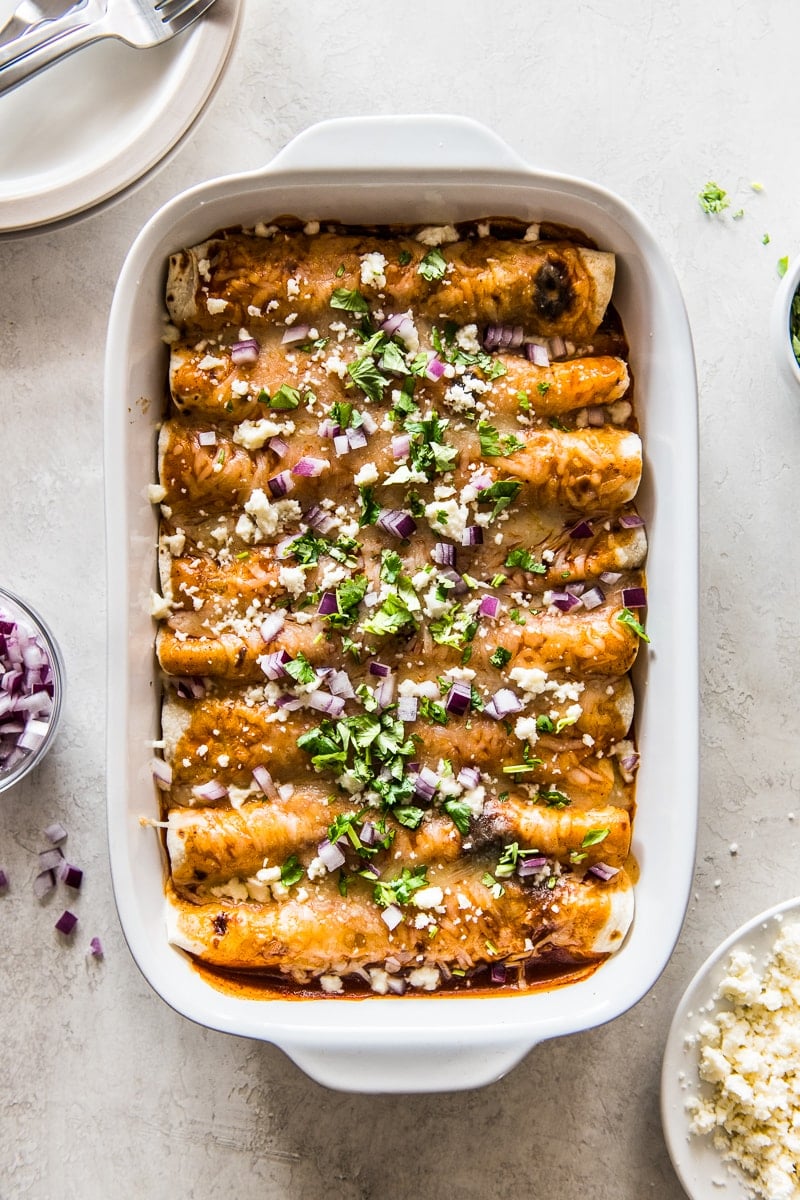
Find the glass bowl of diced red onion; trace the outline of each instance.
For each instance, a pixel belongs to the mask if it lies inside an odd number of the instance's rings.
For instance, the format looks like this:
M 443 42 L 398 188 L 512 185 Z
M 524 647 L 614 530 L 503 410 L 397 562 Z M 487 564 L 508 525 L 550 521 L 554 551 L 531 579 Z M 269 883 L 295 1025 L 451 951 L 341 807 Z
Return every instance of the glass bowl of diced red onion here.
M 41 616 L 25 600 L 0 587 L 0 793 L 14 785 L 42 760 L 54 741 L 61 713 L 65 682 L 64 663 L 56 640 Z

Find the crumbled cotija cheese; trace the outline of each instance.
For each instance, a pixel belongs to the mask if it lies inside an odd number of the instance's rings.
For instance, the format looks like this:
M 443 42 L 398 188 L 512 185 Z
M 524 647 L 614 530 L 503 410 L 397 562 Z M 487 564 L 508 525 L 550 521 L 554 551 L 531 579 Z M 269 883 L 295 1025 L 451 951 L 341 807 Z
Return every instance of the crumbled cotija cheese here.
M 696 1040 L 700 1055 L 699 1076 L 713 1087 L 711 1098 L 691 1097 L 687 1102 L 693 1134 L 713 1134 L 714 1143 L 726 1159 L 741 1167 L 754 1194 L 767 1200 L 800 1200 L 800 947 L 800 923 L 783 925 L 761 975 L 756 972 L 754 957 L 742 949 L 733 952 L 715 998 L 727 1004 L 701 1025 Z

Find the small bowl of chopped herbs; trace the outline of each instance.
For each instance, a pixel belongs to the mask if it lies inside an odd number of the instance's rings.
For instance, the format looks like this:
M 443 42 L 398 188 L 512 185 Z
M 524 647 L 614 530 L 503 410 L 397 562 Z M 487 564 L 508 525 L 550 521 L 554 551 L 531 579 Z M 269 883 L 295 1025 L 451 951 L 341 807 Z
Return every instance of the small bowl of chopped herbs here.
M 785 377 L 800 386 L 800 254 L 789 265 L 782 279 L 776 294 L 772 312 L 771 331 L 773 344 L 780 368 Z

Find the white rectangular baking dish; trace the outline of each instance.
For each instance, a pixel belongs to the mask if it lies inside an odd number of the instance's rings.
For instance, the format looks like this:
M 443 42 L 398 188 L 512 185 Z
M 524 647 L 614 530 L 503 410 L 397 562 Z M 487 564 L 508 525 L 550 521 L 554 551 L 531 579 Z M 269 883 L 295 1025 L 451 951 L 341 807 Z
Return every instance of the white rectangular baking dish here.
M 120 276 L 111 311 L 106 359 L 105 424 L 109 635 L 108 706 L 108 817 L 112 873 L 119 916 L 132 953 L 149 984 L 175 1009 L 204 1026 L 277 1044 L 315 1080 L 336 1088 L 369 1092 L 445 1091 L 482 1085 L 500 1077 L 541 1040 L 597 1026 L 624 1012 L 647 992 L 664 968 L 680 931 L 693 871 L 697 804 L 698 724 L 697 607 L 697 399 L 690 331 L 675 276 L 640 218 L 620 199 L 590 183 L 532 169 L 483 126 L 461 118 L 431 116 L 336 120 L 314 126 L 295 139 L 262 171 L 212 181 L 178 196 L 152 218 L 135 241 Z M 638 501 L 649 531 L 649 646 L 636 667 L 637 732 L 642 752 L 634 846 L 641 868 L 633 927 L 623 948 L 591 977 L 569 987 L 520 995 L 254 1001 L 219 992 L 208 985 L 183 953 L 167 944 L 163 918 L 164 868 L 157 839 L 139 820 L 156 812 L 150 769 L 152 739 L 158 736 L 159 690 L 148 601 L 156 580 L 156 513 L 147 500 L 147 486 L 154 478 L 155 434 L 166 386 L 167 354 L 162 342 L 166 261 L 172 251 L 199 242 L 219 228 L 270 220 L 280 214 L 368 223 L 445 223 L 490 215 L 554 221 L 578 228 L 618 255 L 614 299 L 629 339 L 645 452 L 645 473 Z

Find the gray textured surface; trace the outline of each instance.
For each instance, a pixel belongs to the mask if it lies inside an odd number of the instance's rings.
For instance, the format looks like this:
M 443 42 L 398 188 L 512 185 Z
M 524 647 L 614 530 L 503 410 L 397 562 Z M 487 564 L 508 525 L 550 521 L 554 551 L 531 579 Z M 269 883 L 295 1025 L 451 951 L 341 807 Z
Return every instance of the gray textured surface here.
M 68 704 L 60 742 L 40 773 L 0 801 L 0 859 L 13 881 L 0 903 L 0 1198 L 86 1200 L 117 1195 L 169 1200 L 215 1194 L 276 1199 L 482 1196 L 679 1200 L 683 1193 L 665 1155 L 658 1113 L 659 1060 L 672 1010 L 692 972 L 719 939 L 749 915 L 800 890 L 796 882 L 798 789 L 798 564 L 792 552 L 800 442 L 798 400 L 777 377 L 766 335 L 779 255 L 794 254 L 800 240 L 800 164 L 781 131 L 796 108 L 795 60 L 800 14 L 778 0 L 705 7 L 685 0 L 664 3 L 521 3 L 295 4 L 249 0 L 244 32 L 225 80 L 201 126 L 156 178 L 107 212 L 68 228 L 0 245 L 0 423 L 5 501 L 0 534 L 0 578 L 43 609 L 62 642 L 69 676 Z M 649 996 L 611 1026 L 540 1047 L 505 1080 L 481 1092 L 414 1098 L 360 1098 L 331 1094 L 309 1081 L 274 1049 L 197 1029 L 165 1007 L 137 974 L 115 919 L 105 848 L 102 429 L 102 356 L 108 307 L 119 266 L 138 227 L 169 195 L 204 177 L 261 164 L 302 127 L 322 117 L 363 113 L 450 110 L 482 119 L 535 164 L 592 178 L 625 196 L 650 223 L 681 278 L 695 338 L 701 396 L 702 659 L 703 743 L 698 869 L 686 927 L 670 966 Z M 70 827 L 70 855 L 87 869 L 75 945 L 59 945 L 53 905 L 37 905 L 30 892 L 42 827 L 57 817 Z M 717 179 L 746 211 L 740 221 L 704 217 L 694 195 L 708 178 Z M 88 962 L 83 951 L 93 933 L 106 943 L 105 962 Z

